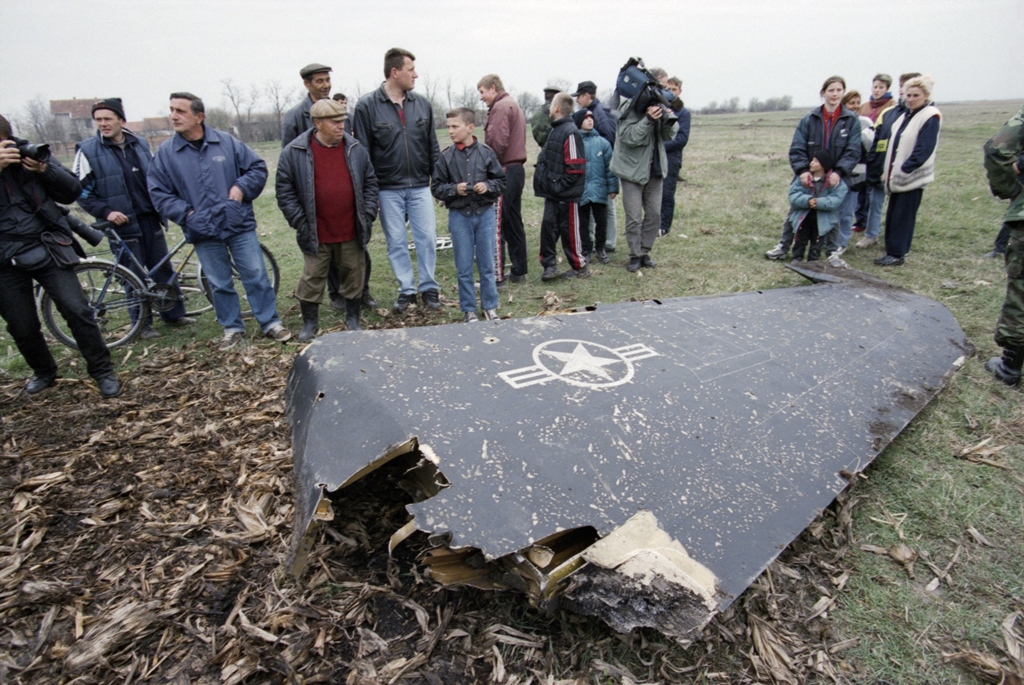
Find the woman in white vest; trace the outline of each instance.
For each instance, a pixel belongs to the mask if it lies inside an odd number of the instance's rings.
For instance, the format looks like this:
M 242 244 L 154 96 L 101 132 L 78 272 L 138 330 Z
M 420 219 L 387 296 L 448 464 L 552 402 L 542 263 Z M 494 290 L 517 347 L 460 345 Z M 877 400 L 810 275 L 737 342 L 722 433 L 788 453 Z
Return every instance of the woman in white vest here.
M 893 134 L 886 153 L 883 180 L 889 199 L 885 227 L 886 256 L 874 260 L 876 264 L 887 267 L 902 265 L 910 249 L 916 222 L 916 215 L 921 202 L 924 187 L 934 179 L 935 159 L 942 113 L 930 102 L 933 83 L 931 76 L 920 76 L 911 79 L 904 85 L 907 111 L 898 117 L 892 127 Z

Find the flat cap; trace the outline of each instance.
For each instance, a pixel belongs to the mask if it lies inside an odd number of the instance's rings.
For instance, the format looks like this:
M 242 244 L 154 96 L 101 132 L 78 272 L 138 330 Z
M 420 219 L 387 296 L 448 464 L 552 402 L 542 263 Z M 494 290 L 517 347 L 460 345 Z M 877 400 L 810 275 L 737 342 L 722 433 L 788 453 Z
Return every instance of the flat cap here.
M 331 99 L 323 99 L 314 103 L 310 109 L 310 117 L 313 119 L 347 119 L 346 107 L 339 102 Z
M 591 81 L 579 82 L 576 92 L 570 94 L 574 97 L 578 96 L 582 93 L 588 93 L 591 95 L 596 95 L 597 89 L 596 85 Z
M 332 67 L 317 63 L 312 63 L 307 65 L 300 70 L 300 76 L 304 79 L 306 79 L 317 73 L 324 72 L 332 72 Z

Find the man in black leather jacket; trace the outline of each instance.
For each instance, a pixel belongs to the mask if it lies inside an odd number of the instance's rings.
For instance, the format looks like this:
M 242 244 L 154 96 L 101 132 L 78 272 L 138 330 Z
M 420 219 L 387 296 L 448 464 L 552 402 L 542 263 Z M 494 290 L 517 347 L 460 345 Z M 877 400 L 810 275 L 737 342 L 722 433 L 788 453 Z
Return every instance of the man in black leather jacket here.
M 440 153 L 431 104 L 427 99 L 412 93 L 417 76 L 412 53 L 399 48 L 393 48 L 386 53 L 384 62 L 385 82 L 380 88 L 362 98 L 356 106 L 353 118 L 353 134 L 368 150 L 380 187 L 380 218 L 387 242 L 389 260 L 399 285 L 399 294 L 393 308 L 401 314 L 416 300 L 417 290 L 429 309 L 439 310 L 438 285 L 434 277 L 436 257 L 436 224 L 430 186 L 431 174 Z M 407 218 L 417 254 L 418 287 L 412 265 L 405 226 Z
M 39 283 L 51 296 L 68 325 L 86 361 L 88 373 L 96 380 L 103 398 L 116 397 L 121 391 L 108 350 L 73 269 L 59 267 L 43 246 L 41 235 L 47 231 L 70 236 L 70 231 L 56 202 L 73 203 L 81 192 L 81 186 L 75 177 L 52 158 L 41 161 L 20 155 L 18 148 L 28 142 L 13 137 L 9 122 L 0 115 L 0 314 L 7 324 L 7 329 L 34 374 L 24 389 L 29 394 L 36 394 L 54 385 L 57 378 L 57 365 L 43 336 L 34 298 L 34 282 Z

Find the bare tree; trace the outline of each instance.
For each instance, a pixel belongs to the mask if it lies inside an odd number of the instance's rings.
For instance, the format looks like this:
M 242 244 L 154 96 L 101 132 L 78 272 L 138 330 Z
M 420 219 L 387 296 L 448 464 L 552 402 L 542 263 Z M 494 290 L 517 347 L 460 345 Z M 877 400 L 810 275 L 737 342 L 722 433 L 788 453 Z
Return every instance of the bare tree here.
M 515 95 L 515 99 L 520 108 L 523 112 L 526 119 L 529 120 L 533 115 L 543 104 L 541 98 L 537 95 L 528 91 L 523 91 Z
M 48 102 L 44 100 L 42 96 L 38 96 L 26 104 L 19 122 L 25 134 L 36 142 L 59 143 L 64 141 L 66 137 L 66 132 L 62 122 L 51 113 Z
M 295 87 L 291 88 L 286 91 L 280 80 L 274 79 L 266 81 L 264 88 L 264 92 L 271 108 L 271 112 L 275 117 L 276 121 L 277 131 L 281 132 L 284 113 L 288 110 L 295 93 Z
M 228 99 L 232 108 L 235 112 L 235 123 L 239 138 L 245 141 L 250 141 L 252 136 L 250 131 L 253 113 L 262 96 L 260 89 L 255 84 L 251 85 L 248 93 L 243 92 L 242 88 L 234 84 L 231 78 L 222 80 L 224 88 L 223 93 Z
M 204 121 L 206 125 L 216 129 L 227 130 L 231 128 L 232 117 L 229 111 L 222 108 L 207 108 Z
M 558 77 L 549 79 L 547 87 L 558 88 L 560 91 L 569 93 L 574 91 L 572 82 L 564 78 Z

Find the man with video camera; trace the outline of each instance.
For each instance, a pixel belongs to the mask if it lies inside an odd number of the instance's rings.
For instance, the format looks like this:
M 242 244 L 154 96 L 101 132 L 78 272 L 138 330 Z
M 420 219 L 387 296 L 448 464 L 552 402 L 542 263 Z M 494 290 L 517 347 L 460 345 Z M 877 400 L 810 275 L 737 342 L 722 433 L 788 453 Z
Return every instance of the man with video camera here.
M 37 282 L 49 293 L 68 325 L 87 364 L 87 371 L 95 379 L 104 398 L 116 397 L 122 392 L 109 353 L 74 271 L 74 264 L 84 253 L 73 237 L 69 226 L 56 202 L 71 203 L 82 193 L 78 180 L 50 156 L 48 147 L 13 137 L 10 122 L 0 115 L 0 314 L 7 324 L 7 329 L 34 374 L 24 391 L 31 395 L 51 387 L 57 379 L 57 364 L 44 339 L 36 309 L 33 282 Z
M 664 143 L 674 138 L 679 126 L 677 117 L 667 105 L 667 100 L 655 78 L 643 68 L 642 60 L 632 58 L 620 73 L 617 85 L 618 91 L 631 99 L 620 110 L 611 169 L 620 179 L 622 200 L 626 216 L 625 234 L 630 252 L 627 270 L 634 273 L 642 268 L 654 268 L 655 264 L 649 254 L 660 231 L 663 180 L 668 170 L 668 164 Z

